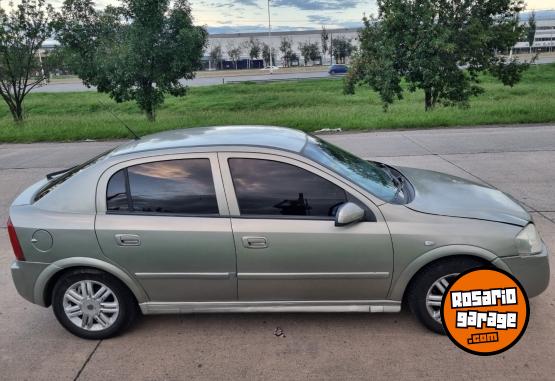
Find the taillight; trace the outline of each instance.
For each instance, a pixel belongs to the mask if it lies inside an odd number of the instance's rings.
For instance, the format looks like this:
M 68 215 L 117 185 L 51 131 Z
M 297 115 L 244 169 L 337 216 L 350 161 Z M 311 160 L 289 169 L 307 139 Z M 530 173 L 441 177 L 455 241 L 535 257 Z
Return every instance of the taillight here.
M 8 234 L 16 259 L 20 261 L 25 261 L 25 258 L 18 238 L 15 229 L 11 220 L 11 218 L 9 218 L 7 224 Z

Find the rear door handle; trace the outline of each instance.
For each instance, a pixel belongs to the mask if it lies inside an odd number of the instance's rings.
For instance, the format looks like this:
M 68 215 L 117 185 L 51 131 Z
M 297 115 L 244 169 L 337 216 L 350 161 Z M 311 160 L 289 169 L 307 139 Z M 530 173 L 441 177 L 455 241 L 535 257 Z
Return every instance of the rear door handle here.
M 140 236 L 138 235 L 126 234 L 117 234 L 116 236 L 115 234 L 116 241 L 119 246 L 140 246 L 141 244 Z
M 243 237 L 242 239 L 243 245 L 245 248 L 250 249 L 263 249 L 268 248 L 268 240 L 264 237 Z

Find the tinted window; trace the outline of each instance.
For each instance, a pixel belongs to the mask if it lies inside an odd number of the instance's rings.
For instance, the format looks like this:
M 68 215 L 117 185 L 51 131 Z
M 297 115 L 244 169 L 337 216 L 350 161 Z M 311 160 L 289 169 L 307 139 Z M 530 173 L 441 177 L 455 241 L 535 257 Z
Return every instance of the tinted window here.
M 209 159 L 189 159 L 148 163 L 130 167 L 115 174 L 108 185 L 108 211 L 127 210 L 117 203 L 124 204 L 123 197 L 119 199 L 116 195 L 121 192 L 126 176 L 128 177 L 129 191 L 128 210 L 141 213 L 180 214 L 203 215 L 214 215 L 219 214 L 215 189 Z M 126 189 L 124 184 L 122 189 Z
M 113 175 L 109 182 L 107 190 L 107 207 L 109 211 L 129 211 L 129 201 L 127 196 L 126 185 L 126 175 L 125 170 L 122 170 Z
M 229 162 L 241 215 L 252 216 L 297 216 L 334 217 L 338 206 L 348 201 L 344 190 L 328 181 L 312 173 L 292 165 L 273 161 L 252 159 L 230 159 Z

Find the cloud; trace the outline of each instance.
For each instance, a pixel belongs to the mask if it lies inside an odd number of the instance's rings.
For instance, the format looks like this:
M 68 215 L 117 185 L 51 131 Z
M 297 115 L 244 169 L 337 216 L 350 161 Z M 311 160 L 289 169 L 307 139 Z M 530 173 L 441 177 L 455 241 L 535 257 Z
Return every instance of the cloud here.
M 325 25 L 332 27 L 347 28 L 358 28 L 362 27 L 362 20 L 349 20 L 337 19 L 332 17 L 320 15 L 308 15 L 307 17 L 308 21 L 312 24 L 316 24 Z
M 328 16 L 318 15 L 308 15 L 307 17 L 309 21 L 309 22 L 317 24 L 335 24 L 336 22 L 334 19 Z
M 261 8 L 262 7 L 258 4 L 258 0 L 245 0 L 223 1 L 215 1 L 203 0 L 198 2 L 198 4 L 204 7 L 209 8 L 230 8 L 241 9 L 240 6 L 248 6 L 252 7 Z
M 350 8 L 356 7 L 362 0 L 273 0 L 271 4 L 276 7 L 290 7 L 297 8 L 301 10 L 309 10 L 313 11 L 324 10 L 346 10 Z

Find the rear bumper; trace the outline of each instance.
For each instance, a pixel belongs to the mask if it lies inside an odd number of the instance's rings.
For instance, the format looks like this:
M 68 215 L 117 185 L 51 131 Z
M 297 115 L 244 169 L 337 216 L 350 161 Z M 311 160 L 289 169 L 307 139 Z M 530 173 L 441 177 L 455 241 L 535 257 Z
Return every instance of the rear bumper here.
M 19 294 L 25 299 L 36 304 L 41 304 L 41 301 L 36 299 L 35 294 L 35 284 L 40 275 L 50 264 L 32 262 L 14 261 L 11 266 L 11 273 L 14 284 Z
M 502 264 L 499 261 L 503 262 L 510 270 L 511 273 L 517 278 L 524 288 L 529 298 L 531 298 L 539 295 L 545 291 L 549 285 L 550 279 L 550 269 L 548 249 L 544 246 L 542 253 L 526 257 L 517 256 L 513 257 L 498 258 L 492 263 L 498 267 L 503 268 Z

